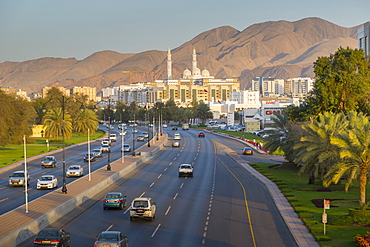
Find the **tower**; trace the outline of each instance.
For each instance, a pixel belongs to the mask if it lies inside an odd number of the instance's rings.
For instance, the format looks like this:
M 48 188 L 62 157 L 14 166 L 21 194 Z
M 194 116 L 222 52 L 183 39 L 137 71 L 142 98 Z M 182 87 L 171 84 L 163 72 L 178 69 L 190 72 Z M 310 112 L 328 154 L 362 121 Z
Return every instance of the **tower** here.
M 172 79 L 172 66 L 171 53 L 170 49 L 168 49 L 167 60 L 167 79 Z

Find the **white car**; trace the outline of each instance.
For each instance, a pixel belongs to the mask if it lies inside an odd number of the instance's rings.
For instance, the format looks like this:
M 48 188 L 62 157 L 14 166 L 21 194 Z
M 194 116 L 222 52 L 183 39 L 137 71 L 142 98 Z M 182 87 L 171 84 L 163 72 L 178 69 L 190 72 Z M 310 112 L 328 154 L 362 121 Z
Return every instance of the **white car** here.
M 126 135 L 126 131 L 122 131 L 124 132 L 120 132 L 121 137 L 122 136 L 125 136 Z
M 141 197 L 139 198 L 135 198 L 132 203 L 131 205 L 130 212 L 130 220 L 132 221 L 136 218 L 145 218 L 151 220 L 149 221 L 153 221 L 155 217 L 156 211 L 156 204 L 151 198 L 145 197 Z
M 124 144 L 122 150 L 124 152 L 130 152 L 131 150 L 131 148 L 129 144 Z
M 37 182 L 37 189 L 49 189 L 56 188 L 58 186 L 58 182 L 57 178 L 53 175 L 44 175 L 40 177 Z
M 175 133 L 174 136 L 174 138 L 172 139 L 177 140 L 181 140 L 181 135 L 179 133 Z
M 109 143 L 110 143 L 108 138 L 104 138 L 101 142 L 101 145 L 109 145 Z
M 83 176 L 84 173 L 83 168 L 82 166 L 78 165 L 71 165 L 68 169 L 66 173 L 66 177 L 78 176 L 80 176 L 78 177 Z
M 193 168 L 191 164 L 181 164 L 179 168 L 179 177 L 184 176 L 188 176 L 193 177 Z
M 116 142 L 117 140 L 117 135 L 115 134 L 110 134 L 110 138 L 109 138 L 111 142 Z

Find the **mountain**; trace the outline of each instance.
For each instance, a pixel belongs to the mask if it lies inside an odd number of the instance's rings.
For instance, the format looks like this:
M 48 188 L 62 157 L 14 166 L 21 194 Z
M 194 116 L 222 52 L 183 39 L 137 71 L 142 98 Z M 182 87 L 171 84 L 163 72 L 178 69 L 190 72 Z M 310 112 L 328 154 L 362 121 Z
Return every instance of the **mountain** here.
M 171 51 L 173 68 L 172 72 L 173 78 L 178 78 L 186 68 L 191 68 L 192 54 L 194 48 L 197 53 L 198 68 L 210 70 L 210 74 L 218 78 L 236 77 L 240 79 L 242 89 L 249 87 L 252 78 L 260 76 L 284 79 L 295 77 L 314 77 L 313 64 L 319 56 L 328 56 L 334 53 L 340 46 L 344 47 L 357 48 L 357 31 L 362 25 L 350 28 L 345 28 L 319 18 L 307 18 L 293 22 L 283 21 L 271 21 L 252 25 L 241 31 L 229 26 L 219 27 L 202 33 Z M 149 81 L 155 79 L 165 79 L 166 72 L 167 51 L 152 50 L 134 54 L 123 54 L 112 51 L 99 51 L 80 61 L 73 58 L 64 59 L 60 58 L 43 58 L 21 62 L 8 62 L 0 63 L 0 87 L 14 87 L 30 92 L 41 91 L 41 87 L 58 85 L 67 87 L 80 86 L 96 86 L 98 91 L 107 86 L 114 86 L 139 81 Z

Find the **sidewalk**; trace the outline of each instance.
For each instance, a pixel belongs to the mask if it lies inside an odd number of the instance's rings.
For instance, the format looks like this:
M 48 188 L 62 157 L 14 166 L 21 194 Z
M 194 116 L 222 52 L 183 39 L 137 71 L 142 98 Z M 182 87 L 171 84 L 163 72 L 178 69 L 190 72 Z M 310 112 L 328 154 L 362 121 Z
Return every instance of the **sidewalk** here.
M 62 194 L 61 187 L 54 191 L 44 196 L 32 201 L 28 205 L 28 213 L 26 213 L 25 204 L 11 211 L 0 216 L 0 240 L 1 246 L 15 246 L 20 244 L 24 241 L 38 233 L 38 231 L 51 224 L 84 202 L 88 200 L 97 193 L 119 179 L 125 174 L 139 167 L 147 158 L 140 155 L 133 156 L 128 155 L 124 157 L 124 163 L 119 159 L 111 163 L 112 171 L 107 171 L 105 166 L 92 173 L 90 182 L 87 175 L 68 184 L 67 186 L 68 194 Z M 138 154 L 143 153 L 153 155 L 163 148 L 167 140 L 167 135 L 163 134 L 159 139 L 152 142 L 150 148 L 144 145 L 136 150 Z

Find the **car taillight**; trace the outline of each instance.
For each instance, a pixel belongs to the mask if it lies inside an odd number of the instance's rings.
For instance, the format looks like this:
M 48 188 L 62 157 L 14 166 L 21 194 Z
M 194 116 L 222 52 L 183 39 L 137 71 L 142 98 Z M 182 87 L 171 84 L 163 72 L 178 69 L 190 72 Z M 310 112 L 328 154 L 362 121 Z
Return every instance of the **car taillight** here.
M 60 240 L 55 240 L 50 242 L 52 243 L 50 244 L 58 245 L 60 242 Z
M 98 247 L 98 245 L 96 244 L 94 244 L 94 247 Z
M 34 244 L 41 244 L 41 241 L 39 240 L 34 240 Z
M 107 200 L 103 200 L 103 202 L 107 202 Z
M 117 202 L 121 202 L 123 200 L 117 200 Z

